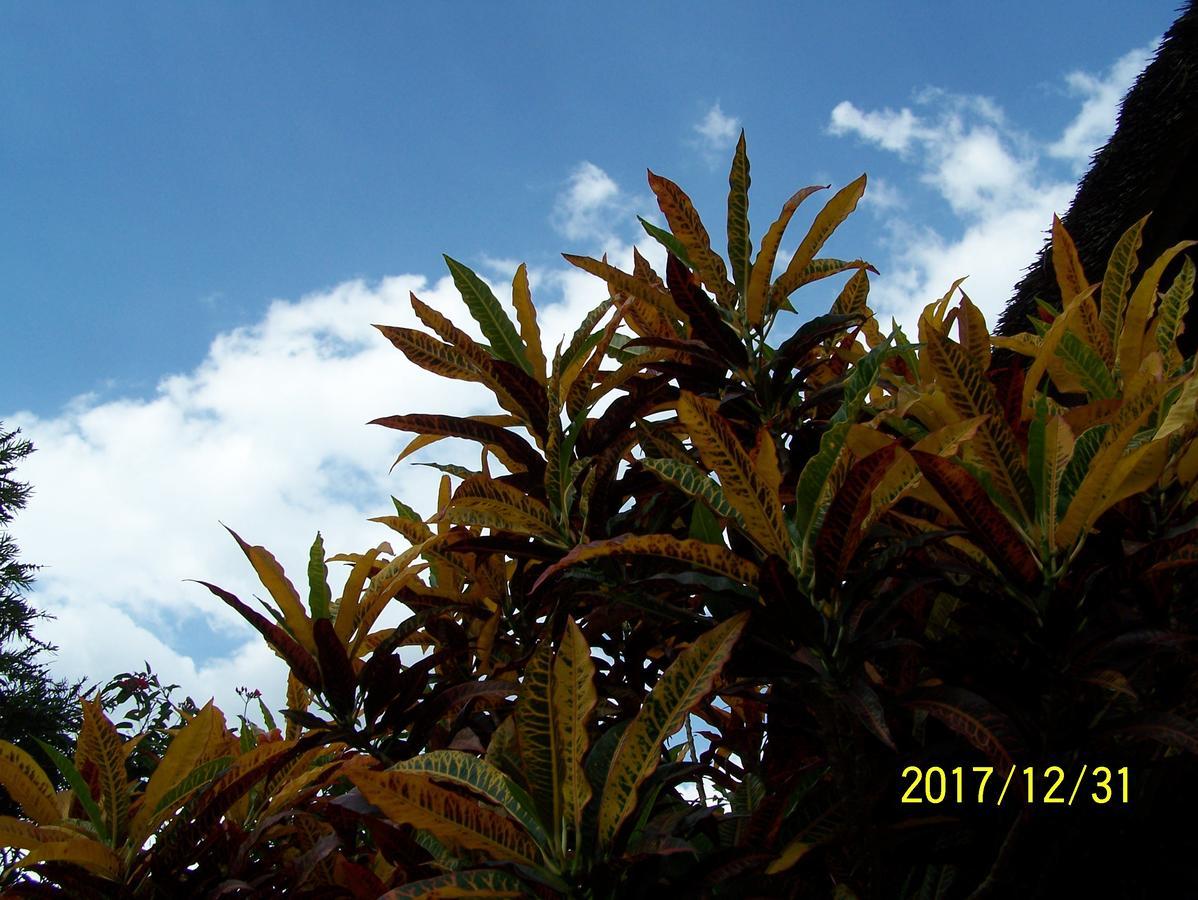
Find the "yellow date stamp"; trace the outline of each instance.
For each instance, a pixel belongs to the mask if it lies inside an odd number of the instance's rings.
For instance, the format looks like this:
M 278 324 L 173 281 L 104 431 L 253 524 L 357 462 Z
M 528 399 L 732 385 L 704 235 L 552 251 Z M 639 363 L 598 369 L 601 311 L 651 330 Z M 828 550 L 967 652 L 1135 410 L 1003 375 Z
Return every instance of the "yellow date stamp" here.
M 992 766 L 907 766 L 902 770 L 900 780 L 900 803 L 904 805 L 941 804 L 1000 806 L 1006 801 L 1031 805 L 1127 805 L 1130 801 L 1130 775 L 1128 766 L 1113 768 L 1103 765 L 1080 764 L 1070 770 L 1058 765 L 1011 767 L 1005 771 Z

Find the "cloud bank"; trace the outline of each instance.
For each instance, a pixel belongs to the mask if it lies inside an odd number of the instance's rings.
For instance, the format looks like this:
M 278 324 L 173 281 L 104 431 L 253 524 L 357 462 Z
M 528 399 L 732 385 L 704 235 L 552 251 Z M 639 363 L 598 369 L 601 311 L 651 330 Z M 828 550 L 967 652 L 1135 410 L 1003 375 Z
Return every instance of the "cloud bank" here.
M 900 190 L 885 182 L 880 202 L 874 204 L 887 234 L 879 264 L 883 273 L 870 294 L 879 317 L 894 317 L 910 335 L 925 304 L 941 296 L 958 277 L 969 276 L 963 288 L 993 324 L 1023 272 L 1039 252 L 1054 212 L 1063 214 L 1072 200 L 1078 177 L 1092 154 L 1113 133 L 1119 102 L 1152 54 L 1155 45 L 1130 51 L 1100 75 L 1074 71 L 1065 78 L 1068 92 L 1082 100 L 1078 113 L 1053 140 L 1035 139 L 1010 121 L 1004 110 L 988 97 L 958 95 L 934 88 L 918 92 L 911 107 L 865 110 L 846 99 L 832 109 L 827 131 L 832 135 L 856 138 L 896 157 L 904 168 L 915 172 L 915 183 Z M 929 192 L 946 207 L 954 230 L 932 228 L 905 210 L 926 208 L 918 194 Z
M 408 362 L 370 323 L 421 327 L 408 304 L 411 291 L 476 337 L 480 336 L 450 279 L 401 274 L 374 282 L 352 281 L 290 301 L 275 300 L 258 322 L 217 335 L 197 369 L 161 378 L 152 397 L 102 401 L 82 395 L 55 416 L 16 411 L 3 416 L 6 426 L 18 426 L 37 448 L 17 474 L 35 488 L 29 504 L 13 523 L 23 560 L 42 565 L 31 602 L 57 618 L 40 626 L 38 636 L 60 647 L 52 668 L 60 675 L 102 680 L 148 661 L 166 682 L 176 683 L 201 703 L 213 694 L 226 711 L 240 710 L 237 685 L 261 688 L 274 709 L 283 705 L 285 666 L 237 615 L 190 578 L 213 582 L 245 599 L 268 596 L 222 523 L 274 553 L 304 595 L 308 547 L 319 529 L 328 553 L 359 552 L 388 539 L 398 551 L 404 540 L 366 518 L 391 513 L 391 493 L 427 516 L 434 512 L 439 471 L 405 462 L 389 473 L 390 465 L 411 436 L 365 423 L 383 415 L 419 412 L 465 415 L 496 412 L 493 397 L 481 387 L 434 376 Z M 602 169 L 585 162 L 576 168 L 557 199 L 552 219 L 563 235 L 630 267 L 631 246 L 602 225 L 631 219 L 629 199 Z M 563 266 L 529 273 L 548 353 L 607 292 L 601 280 Z M 478 445 L 446 440 L 411 458 L 478 466 Z M 343 564 L 330 565 L 330 583 L 338 593 Z M 502 303 L 510 299 L 510 284 L 491 284 Z

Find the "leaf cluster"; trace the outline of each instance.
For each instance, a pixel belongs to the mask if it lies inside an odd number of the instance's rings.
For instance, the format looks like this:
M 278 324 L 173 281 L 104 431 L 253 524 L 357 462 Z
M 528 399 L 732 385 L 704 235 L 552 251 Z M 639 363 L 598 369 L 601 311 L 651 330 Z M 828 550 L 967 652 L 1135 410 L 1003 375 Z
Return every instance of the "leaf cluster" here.
M 413 294 L 410 305 L 426 329 L 375 326 L 416 366 L 490 389 L 498 411 L 469 417 L 404 411 L 374 422 L 413 435 L 396 462 L 448 438 L 478 446 L 478 468 L 444 464 L 437 510 L 426 519 L 393 497 L 394 512 L 374 519 L 396 543 L 329 557 L 318 534 L 309 555 L 305 598 L 269 551 L 232 533 L 269 595 L 263 614 L 219 586 L 204 585 L 256 629 L 290 669 L 283 729 L 262 705 L 263 728 L 243 716 L 235 734 L 215 708 L 182 709 L 145 772 L 129 765 L 139 738 L 125 739 L 90 700 L 75 757 L 56 760 L 71 788 L 58 794 L 23 751 L 1 744 L 0 777 L 24 815 L 0 820 L 4 840 L 29 852 L 6 876 L 15 892 L 153 896 L 185 886 L 193 895 L 638 897 L 669 889 L 695 896 L 944 896 L 1003 890 L 1048 897 L 1106 871 L 1102 889 L 1129 887 L 1097 864 L 1113 834 L 1165 865 L 1171 844 L 1151 815 L 1198 785 L 1193 596 L 1198 542 L 1198 376 L 1176 347 L 1193 293 L 1194 269 L 1181 243 L 1140 270 L 1138 222 L 1121 240 L 1099 286 L 1091 284 L 1063 227 L 1054 224 L 1054 260 L 1065 303 L 1014 338 L 995 338 L 959 282 L 923 311 L 914 343 L 896 326 L 885 336 L 868 305 L 870 264 L 819 255 L 865 191 L 864 175 L 826 200 L 784 267 L 777 260 L 787 227 L 815 186 L 791 196 L 754 249 L 748 217 L 749 163 L 742 135 L 730 171 L 725 260 L 684 191 L 656 173 L 648 178 L 668 228 L 643 223 L 665 254 L 662 274 L 635 251 L 630 271 L 577 255 L 566 260 L 605 281 L 609 294 L 551 354 L 543 343 L 524 265 L 514 274 L 510 313 L 483 278 L 447 256 L 449 271 L 484 340 L 476 340 Z M 899 774 L 906 766 L 1072 767 L 1117 762 L 1147 773 L 1117 831 L 1077 810 L 1066 828 L 1039 828 L 1026 809 L 902 808 Z M 844 282 L 829 310 L 775 341 L 799 288 L 835 275 Z M 348 569 L 339 594 L 329 584 L 329 563 Z

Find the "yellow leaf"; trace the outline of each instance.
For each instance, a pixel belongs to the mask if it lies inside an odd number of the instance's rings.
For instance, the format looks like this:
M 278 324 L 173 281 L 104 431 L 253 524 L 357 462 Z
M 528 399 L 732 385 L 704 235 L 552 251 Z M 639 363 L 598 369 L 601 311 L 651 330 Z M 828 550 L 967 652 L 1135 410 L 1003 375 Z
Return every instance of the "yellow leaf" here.
M 376 547 L 361 556 L 354 565 L 346 581 L 342 594 L 338 603 L 334 626 L 335 633 L 344 644 L 351 638 L 351 624 L 355 616 L 365 583 L 382 548 Z M 424 532 L 428 532 L 427 526 L 409 519 L 400 519 L 400 521 L 419 527 L 413 529 L 413 534 Z M 402 526 L 396 530 L 402 532 Z
M 1198 482 L 1198 441 L 1194 441 L 1184 451 L 1177 465 L 1177 477 L 1180 484 L 1187 488 Z
M 854 211 L 865 190 L 867 178 L 864 174 L 834 195 L 817 215 L 811 227 L 798 247 L 785 272 L 776 280 L 770 293 L 772 305 L 777 306 L 797 287 L 803 272 L 838 226 Z
M 766 552 L 775 554 L 784 560 L 789 556 L 790 540 L 784 523 L 782 509 L 778 493 L 759 477 L 748 454 L 739 442 L 727 421 L 717 413 L 717 402 L 683 391 L 677 404 L 679 418 L 688 429 L 692 441 L 706 465 L 717 473 L 723 491 L 728 503 L 742 515 L 748 535 Z
M 1198 402 L 1198 378 L 1192 370 L 1186 377 L 1181 393 L 1171 407 L 1164 420 L 1157 429 L 1155 437 L 1160 439 L 1188 427 L 1195 422 Z
M 6 741 L 0 741 L 0 783 L 7 791 L 12 800 L 16 802 L 25 816 L 42 825 L 49 825 L 61 819 L 54 789 L 47 775 L 28 753 L 19 747 Z
M 658 204 L 670 227 L 672 234 L 685 248 L 696 273 L 704 285 L 719 301 L 725 309 L 734 309 L 737 302 L 737 290 L 729 280 L 726 267 L 722 258 L 711 249 L 709 235 L 690 199 L 677 184 L 650 171 L 648 175 L 649 184 L 656 196 Z
M 1042 340 L 1040 336 L 1029 332 L 1025 332 L 1012 336 L 1005 336 L 995 335 L 990 339 L 993 346 L 1009 350 L 1024 356 L 1033 357 L 1038 355 Z
M 570 263 L 605 280 L 611 293 L 632 296 L 662 312 L 670 322 L 684 318 L 667 289 L 647 280 L 627 273 L 606 263 L 585 257 L 563 254 L 564 258 Z
M 749 325 L 757 327 L 763 324 L 765 312 L 765 304 L 778 248 L 784 232 L 799 205 L 814 192 L 829 187 L 816 185 L 804 188 L 794 194 L 785 204 L 778 218 L 767 231 L 752 267 L 747 294 L 747 317 Z
M 986 379 L 985 374 L 963 351 L 960 346 L 943 335 L 929 323 L 926 329 L 921 319 L 921 335 L 926 332 L 928 342 L 925 348 L 929 366 L 953 408 L 961 418 L 986 417 L 971 445 L 985 464 L 996 488 L 1006 499 L 1013 510 L 1022 511 L 1026 518 L 1033 507 L 1032 491 L 1018 446 L 995 396 L 993 385 Z
M 594 558 L 617 555 L 646 555 L 681 561 L 689 566 L 727 576 L 746 585 L 755 585 L 759 576 L 759 567 L 724 547 L 695 539 L 679 539 L 663 534 L 641 535 L 625 534 L 617 537 L 579 545 L 543 572 L 534 585 L 534 591 L 551 575 L 569 566 Z
M 312 692 L 296 678 L 293 672 L 289 672 L 287 684 L 286 701 L 287 708 L 291 709 L 297 712 L 306 712 L 311 702 Z M 284 735 L 285 740 L 290 741 L 298 738 L 303 728 L 293 720 L 287 719 Z
M 525 831 L 493 808 L 437 785 L 421 774 L 395 771 L 380 772 L 356 771 L 348 776 L 369 802 L 378 807 L 392 822 L 402 822 L 427 831 L 451 849 L 480 851 L 491 859 L 536 865 L 540 856 L 535 844 Z
M 681 728 L 688 715 L 709 692 L 727 660 L 750 614 L 745 610 L 702 635 L 678 655 L 652 689 L 635 717 L 620 737 L 610 763 L 599 805 L 598 832 L 600 847 L 609 849 L 622 825 L 635 810 L 639 787 L 656 769 L 660 761 L 664 742 Z
M 1075 438 L 1068 424 L 1062 416 L 1054 415 L 1049 418 L 1045 426 L 1044 488 L 1045 492 L 1043 530 L 1048 547 L 1053 548 L 1057 546 L 1056 533 L 1058 517 L 1057 512 L 1060 484 L 1065 470 L 1073 454 L 1075 443 Z
M 555 817 L 573 827 L 575 834 L 581 834 L 583 810 L 591 798 L 592 790 L 584 769 L 585 756 L 589 746 L 588 721 L 598 701 L 594 680 L 595 669 L 587 640 L 573 618 L 569 617 L 553 666 L 552 688 L 553 722 L 557 732 L 555 746 L 559 758 L 555 767 L 559 780 L 555 793 L 559 801 L 555 806 Z
M 543 502 L 506 483 L 482 476 L 476 476 L 464 480 L 437 518 L 439 524 L 444 520 L 468 524 L 479 524 L 515 532 L 540 536 L 553 540 L 557 539 L 556 525 L 549 509 Z
M 98 699 L 81 701 L 83 720 L 78 740 L 77 751 L 83 760 L 95 765 L 99 778 L 100 802 L 107 826 L 115 845 L 122 843 L 125 834 L 130 800 L 123 741 L 112 722 L 107 718 Z
M 1119 461 L 1112 474 L 1111 481 L 1117 487 L 1104 502 L 1103 508 L 1098 511 L 1098 515 L 1128 497 L 1147 491 L 1157 483 L 1161 476 L 1168 460 L 1167 440 L 1155 440 L 1137 448 Z
M 533 369 L 533 374 L 541 384 L 545 384 L 547 363 L 542 346 L 541 336 L 530 291 L 526 265 L 521 262 L 513 278 L 512 301 L 516 311 L 521 337 L 526 346 L 528 357 Z
M 172 738 L 165 754 L 153 772 L 141 797 L 141 804 L 130 826 L 134 844 L 140 846 L 160 821 L 159 802 L 199 765 L 217 757 L 216 751 L 225 732 L 225 723 L 222 713 L 210 701 L 185 726 L 178 730 Z M 169 815 L 169 808 L 161 812 Z
M 984 315 L 962 290 L 957 323 L 961 347 L 983 372 L 989 371 L 991 356 L 991 342 Z
M 901 448 L 897 451 L 895 459 L 872 493 L 870 509 L 862 523 L 861 530 L 866 531 L 901 498 L 916 488 L 920 480 L 920 472 L 913 458 Z M 971 419 L 949 424 L 930 433 L 913 445 L 913 449 L 945 456 L 952 455 L 962 443 L 973 438 L 986 418 L 980 416 Z M 942 499 L 934 490 L 927 488 L 927 494 L 935 499 L 936 504 L 947 511 Z
M 353 636 L 347 642 L 347 654 L 352 661 L 357 658 L 361 647 L 368 636 L 371 628 L 385 607 L 425 566 L 412 564 L 427 548 L 437 543 L 438 538 L 434 537 L 409 548 L 393 559 L 372 578 L 348 622 L 348 635 Z
M 15 867 L 28 867 L 41 862 L 54 862 L 73 863 L 110 880 L 118 880 L 121 872 L 121 863 L 119 858 L 113 851 L 96 841 L 84 837 L 60 842 L 40 844 L 17 863 Z
M 31 849 L 44 844 L 66 841 L 80 837 L 77 833 L 67 828 L 48 826 L 40 827 L 23 820 L 8 816 L 0 816 L 0 847 L 23 849 Z
M 258 545 L 251 546 L 226 526 L 226 530 L 232 535 L 253 566 L 261 582 L 275 601 L 292 636 L 315 657 L 316 649 L 312 634 L 312 624 L 305 611 L 304 606 L 295 588 L 276 559 L 265 547 Z
M 813 844 L 797 839 L 792 841 L 785 847 L 780 855 L 769 864 L 765 870 L 765 875 L 774 875 L 792 868 L 812 849 Z
M 1057 349 L 1066 333 L 1071 331 L 1077 335 L 1077 330 L 1074 326 L 1079 307 L 1085 295 L 1078 295 L 1069 300 L 1061 314 L 1056 317 L 1041 341 L 1035 357 L 1025 376 L 1022 399 L 1022 405 L 1024 418 L 1030 418 L 1035 395 L 1039 387 L 1041 378 L 1056 359 Z
M 1079 335 L 1100 357 L 1108 367 L 1112 367 L 1115 362 L 1114 347 L 1106 331 L 1101 322 L 1097 305 L 1094 300 L 1094 292 L 1089 290 L 1078 304 L 1078 313 Z
M 1168 265 L 1177 254 L 1198 243 L 1194 241 L 1182 241 L 1169 248 L 1149 267 L 1134 290 L 1126 309 L 1117 345 L 1117 365 L 1125 380 L 1139 368 L 1146 335 L 1146 327 L 1155 306 L 1160 279 Z
M 846 437 L 845 444 L 859 461 L 894 442 L 893 438 L 877 428 L 853 422 L 849 427 Z
M 1059 217 L 1054 214 L 1052 228 L 1052 258 L 1063 306 L 1068 305 L 1073 298 L 1089 289 L 1089 284 L 1081 264 L 1074 242 L 1065 229 Z
M 1112 477 L 1123 456 L 1125 448 L 1155 409 L 1165 390 L 1164 383 L 1144 379 L 1132 383 L 1133 392 L 1124 400 L 1109 434 L 1091 462 L 1086 475 L 1070 502 L 1069 506 L 1057 529 L 1057 547 L 1063 549 L 1071 548 L 1088 530 L 1102 512 L 1109 507 L 1111 498 L 1120 486 Z

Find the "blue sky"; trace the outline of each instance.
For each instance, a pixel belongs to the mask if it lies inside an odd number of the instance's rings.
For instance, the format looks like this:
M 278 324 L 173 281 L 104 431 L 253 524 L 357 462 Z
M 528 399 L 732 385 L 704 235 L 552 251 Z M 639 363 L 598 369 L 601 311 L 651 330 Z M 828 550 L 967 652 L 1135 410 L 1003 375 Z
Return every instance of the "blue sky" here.
M 474 394 L 422 378 L 368 329 L 370 321 L 408 322 L 407 290 L 451 313 L 457 308 L 439 254 L 446 252 L 475 266 L 501 289 L 525 260 L 546 322 L 564 332 L 599 290 L 560 261 L 561 251 L 626 257 L 639 235 L 635 215 L 654 213 L 644 176 L 646 166 L 682 184 L 720 235 L 730 146 L 743 125 L 753 165 L 751 220 L 758 236 L 795 188 L 871 175 L 865 202 L 829 251 L 869 258 L 879 267 L 874 307 L 903 321 L 964 273 L 972 297 L 992 316 L 1039 245 L 1055 211 L 1063 212 L 1090 153 L 1108 137 L 1118 101 L 1175 15 L 1172 3 L 1140 2 L 740 4 L 456 4 L 7 4 L 0 7 L 0 264 L 4 282 L 0 418 L 22 428 L 40 449 L 21 470 L 38 492 L 14 526 L 26 559 L 46 565 L 33 599 L 59 617 L 46 627 L 63 673 L 103 677 L 146 659 L 197 694 L 229 697 L 240 682 L 275 691 L 278 664 L 186 578 L 206 578 L 248 596 L 255 586 L 219 518 L 300 572 L 313 531 L 322 527 L 332 550 L 360 550 L 388 537 L 366 521 L 395 493 L 431 513 L 428 470 L 389 467 L 400 438 L 361 423 L 390 412 L 487 410 Z

